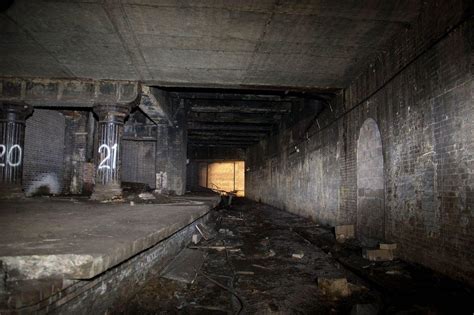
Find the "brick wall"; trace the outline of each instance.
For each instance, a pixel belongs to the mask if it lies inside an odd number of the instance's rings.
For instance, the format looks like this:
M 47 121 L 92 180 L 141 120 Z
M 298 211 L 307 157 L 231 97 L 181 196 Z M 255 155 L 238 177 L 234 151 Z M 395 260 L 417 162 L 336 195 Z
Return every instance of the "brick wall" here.
M 142 183 L 147 184 L 150 188 L 155 188 L 155 157 L 156 145 L 155 141 L 144 141 L 122 140 L 122 182 Z
M 88 140 L 88 132 L 87 128 L 90 112 L 85 110 L 83 111 L 62 111 L 65 118 L 65 132 L 64 155 L 63 188 L 63 193 L 68 194 L 80 194 L 87 193 L 87 189 L 84 189 L 84 182 L 88 181 L 84 178 L 84 164 L 88 161 L 86 160 Z
M 181 117 L 180 121 L 181 123 L 174 127 L 170 127 L 168 131 L 168 161 L 167 165 L 168 179 L 168 187 L 170 193 L 180 195 L 184 194 L 186 189 L 186 176 L 187 154 L 187 136 L 184 117 Z
M 246 175 L 247 196 L 328 224 L 361 223 L 369 214 L 358 208 L 358 176 L 363 160 L 357 158 L 360 131 L 366 119 L 373 119 L 379 128 L 382 142 L 384 197 L 382 205 L 384 238 L 399 243 L 400 254 L 404 259 L 424 265 L 474 284 L 474 253 L 471 248 L 474 241 L 474 123 L 472 69 L 473 21 L 465 18 L 470 5 L 470 1 L 435 1 L 427 3 L 418 21 L 404 32 L 396 35 L 388 45 L 387 52 L 375 55 L 371 64 L 336 98 L 331 107 L 324 110 L 316 122 L 308 118 L 277 137 L 277 154 L 271 154 L 268 141 L 264 141 L 248 151 L 247 164 L 250 170 Z M 308 141 L 302 134 L 311 123 Z
M 26 122 L 24 158 L 23 181 L 24 189 L 27 195 L 42 193 L 60 194 L 63 190 L 64 150 L 65 138 L 65 118 L 60 112 L 51 110 L 35 109 L 32 116 L 28 118 Z
M 186 189 L 186 176 L 187 154 L 187 141 L 186 118 L 184 109 L 175 104 L 174 125 L 170 126 L 166 123 L 158 125 L 157 135 L 156 158 L 156 169 L 157 191 L 163 193 L 181 195 L 185 193 Z
M 130 116 L 126 122 L 124 128 L 124 133 L 122 141 L 122 169 L 121 180 L 125 182 L 142 183 L 146 184 L 152 188 L 155 188 L 155 154 L 156 148 L 157 126 L 142 113 L 141 110 L 135 110 Z

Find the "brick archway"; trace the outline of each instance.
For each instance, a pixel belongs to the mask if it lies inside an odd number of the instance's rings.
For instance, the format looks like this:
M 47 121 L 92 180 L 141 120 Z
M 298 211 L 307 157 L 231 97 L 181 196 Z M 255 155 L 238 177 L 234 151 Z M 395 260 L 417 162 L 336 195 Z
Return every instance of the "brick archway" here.
M 357 237 L 366 245 L 371 246 L 384 239 L 384 183 L 383 156 L 381 135 L 376 122 L 372 118 L 368 118 L 361 127 L 357 147 Z

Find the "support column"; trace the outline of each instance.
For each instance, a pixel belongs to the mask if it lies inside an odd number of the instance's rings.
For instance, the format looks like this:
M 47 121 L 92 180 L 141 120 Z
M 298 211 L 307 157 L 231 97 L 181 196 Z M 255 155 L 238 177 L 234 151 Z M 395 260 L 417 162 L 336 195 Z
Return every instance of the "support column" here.
M 32 107 L 23 103 L 12 103 L 2 102 L 0 105 L 0 198 L 10 198 L 23 197 L 22 188 L 22 179 L 25 133 L 25 123 L 26 119 L 32 112 Z
M 121 181 L 121 140 L 123 133 L 124 120 L 129 115 L 131 107 L 128 105 L 97 105 L 92 109 L 97 115 L 99 119 L 98 128 L 98 139 L 95 154 L 95 164 L 96 168 L 95 185 L 91 199 L 98 200 L 104 200 L 118 198 L 122 196 Z
M 168 181 L 168 167 L 167 169 L 168 161 L 168 123 L 164 121 L 157 124 L 157 137 L 155 159 L 155 171 L 156 181 L 155 192 L 162 194 L 168 194 L 169 190 Z

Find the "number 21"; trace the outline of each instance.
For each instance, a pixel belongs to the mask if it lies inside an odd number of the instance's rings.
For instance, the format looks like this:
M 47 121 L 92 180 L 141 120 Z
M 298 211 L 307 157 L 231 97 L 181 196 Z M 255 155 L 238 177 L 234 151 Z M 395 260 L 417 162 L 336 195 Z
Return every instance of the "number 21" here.
M 107 145 L 106 144 L 102 144 L 98 149 L 99 154 L 102 150 L 105 151 L 106 156 L 105 157 L 100 163 L 98 167 L 98 169 L 104 169 L 102 168 L 110 169 L 114 169 L 116 168 L 117 150 L 117 144 L 114 144 L 111 148 Z M 112 163 L 111 167 L 108 162 L 110 159 Z M 111 154 L 111 149 L 112 151 L 112 157 Z

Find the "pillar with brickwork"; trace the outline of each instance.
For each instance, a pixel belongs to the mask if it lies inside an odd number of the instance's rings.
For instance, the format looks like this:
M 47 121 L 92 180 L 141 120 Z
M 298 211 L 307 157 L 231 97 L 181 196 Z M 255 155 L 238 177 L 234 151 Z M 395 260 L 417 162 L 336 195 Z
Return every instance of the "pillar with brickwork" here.
M 25 123 L 26 119 L 32 112 L 32 107 L 26 104 L 22 103 L 1 102 L 0 105 L 0 198 L 9 198 L 22 197 L 22 179 L 24 151 L 25 129 Z

